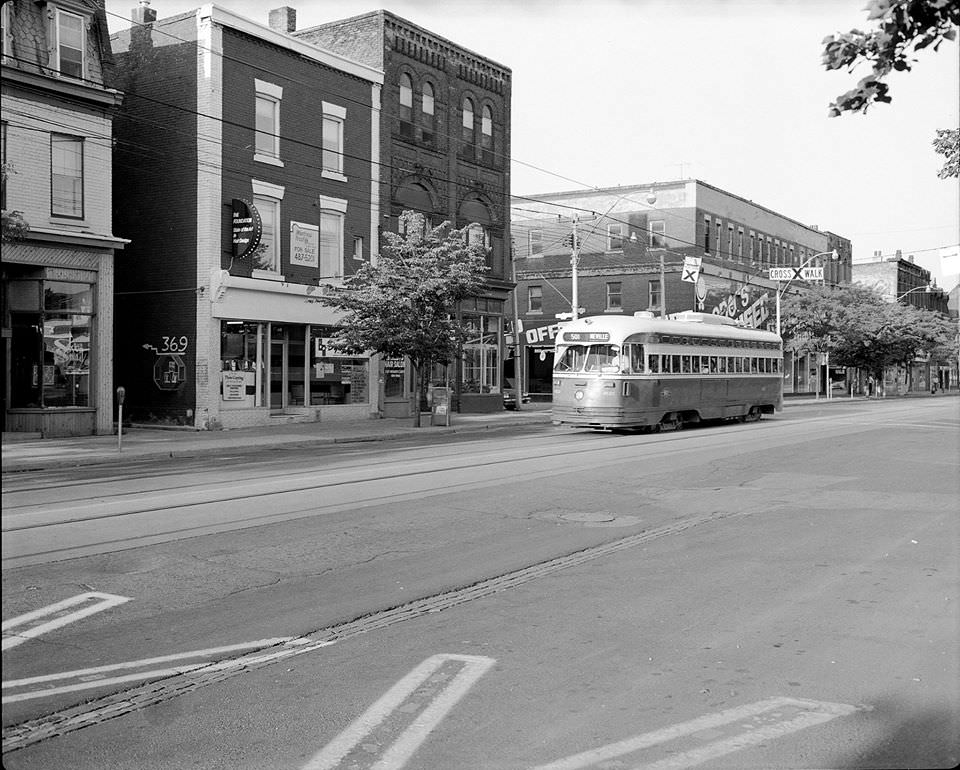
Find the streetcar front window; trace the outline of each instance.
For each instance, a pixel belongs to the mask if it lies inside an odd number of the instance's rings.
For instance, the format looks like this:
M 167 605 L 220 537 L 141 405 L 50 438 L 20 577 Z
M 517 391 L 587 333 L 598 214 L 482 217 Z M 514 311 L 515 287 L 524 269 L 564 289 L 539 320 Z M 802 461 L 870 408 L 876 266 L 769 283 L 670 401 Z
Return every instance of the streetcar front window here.
M 616 372 L 620 370 L 619 346 L 615 345 L 600 344 L 589 346 L 585 364 L 585 371 L 603 371 Z
M 581 371 L 587 354 L 587 346 L 579 345 L 571 345 L 566 347 L 558 346 L 555 362 L 554 370 L 558 372 L 572 372 Z

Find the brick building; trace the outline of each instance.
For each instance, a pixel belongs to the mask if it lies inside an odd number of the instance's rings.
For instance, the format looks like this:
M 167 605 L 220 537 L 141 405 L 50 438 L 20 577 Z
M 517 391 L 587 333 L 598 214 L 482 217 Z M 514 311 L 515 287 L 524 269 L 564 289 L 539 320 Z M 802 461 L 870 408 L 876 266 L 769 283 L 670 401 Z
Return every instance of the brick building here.
M 936 286 L 930 271 L 915 263 L 913 256 L 905 258 L 899 250 L 893 257 L 875 256 L 872 260 L 855 262 L 852 269 L 852 282 L 878 290 L 888 302 L 898 301 L 916 307 L 949 315 L 948 296 L 944 290 Z
M 104 85 L 113 64 L 103 3 L 90 0 L 66 0 L 52 4 L 26 2 L 2 3 L 2 151 L 5 174 L 2 209 L 20 211 L 29 226 L 27 236 L 3 243 L 2 296 L 3 392 L 4 430 L 37 433 L 46 436 L 110 433 L 113 428 L 113 293 L 115 252 L 124 248 L 124 241 L 113 234 L 111 203 L 112 121 L 123 95 Z
M 339 355 L 325 344 L 339 322 L 334 311 L 315 301 L 320 285 L 339 282 L 375 253 L 379 230 L 379 110 L 383 77 L 376 69 L 213 6 L 159 20 L 146 2 L 133 11 L 133 29 L 114 36 L 118 87 L 129 95 L 117 124 L 116 179 L 117 229 L 131 240 L 129 259 L 117 273 L 116 380 L 127 388 L 126 412 L 135 420 L 172 422 L 204 429 L 369 416 L 378 410 L 377 360 Z
M 382 10 L 297 31 L 287 26 L 294 37 L 362 62 L 384 73 L 383 103 L 379 127 L 382 180 L 378 201 L 382 227 L 396 231 L 399 214 L 404 210 L 420 211 L 435 225 L 448 220 L 457 227 L 480 225 L 473 232 L 490 247 L 485 287 L 477 297 L 463 304 L 461 312 L 477 332 L 453 366 L 434 372 L 435 383 L 452 382 L 454 408 L 464 412 L 502 409 L 503 345 L 505 324 L 512 312 L 508 302 L 512 285 L 509 243 L 511 70 L 391 13 Z M 412 394 L 409 366 L 389 361 L 384 373 L 384 412 L 392 417 L 409 414 Z M 276 16 L 289 19 L 290 9 L 277 9 Z
M 558 325 L 557 314 L 571 312 L 574 290 L 570 240 L 575 236 L 579 254 L 576 285 L 579 314 L 624 313 L 649 310 L 665 315 L 692 309 L 726 315 L 752 327 L 775 329 L 776 292 L 796 289 L 798 284 L 772 282 L 768 277 L 770 267 L 822 266 L 827 284 L 849 283 L 853 247 L 847 238 L 799 222 L 746 199 L 695 179 L 611 188 L 516 196 L 511 201 L 517 288 L 517 324 L 522 330 L 514 344 L 524 389 L 536 398 L 548 399 L 551 391 L 552 348 Z M 785 360 L 785 393 L 815 391 L 817 370 L 810 360 Z M 686 256 L 703 260 L 697 282 L 682 281 L 682 267 Z

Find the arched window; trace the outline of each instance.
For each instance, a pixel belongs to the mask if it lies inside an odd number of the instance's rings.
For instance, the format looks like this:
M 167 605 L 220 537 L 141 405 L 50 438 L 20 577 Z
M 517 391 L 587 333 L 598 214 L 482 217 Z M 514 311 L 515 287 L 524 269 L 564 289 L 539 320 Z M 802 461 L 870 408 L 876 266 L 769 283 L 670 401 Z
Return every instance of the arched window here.
M 481 131 L 481 144 L 483 148 L 492 150 L 493 146 L 493 120 L 491 108 L 485 105 L 482 110 Z
M 413 91 L 412 80 L 409 74 L 404 73 L 400 77 L 400 119 L 408 122 L 412 120 Z
M 434 124 L 435 110 L 434 91 L 433 86 L 428 82 L 424 82 L 422 89 L 421 115 L 422 129 L 422 140 L 426 143 L 432 143 L 434 139 Z
M 472 144 L 475 142 L 474 129 L 474 105 L 472 100 L 468 97 L 464 97 L 462 105 L 462 138 L 465 143 Z

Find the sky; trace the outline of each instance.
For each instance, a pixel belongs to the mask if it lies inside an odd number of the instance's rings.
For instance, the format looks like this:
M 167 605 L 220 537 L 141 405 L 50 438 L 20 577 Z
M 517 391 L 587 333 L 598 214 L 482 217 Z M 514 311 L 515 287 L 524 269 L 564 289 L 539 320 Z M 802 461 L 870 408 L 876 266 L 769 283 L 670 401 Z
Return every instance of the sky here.
M 855 262 L 902 252 L 930 271 L 940 287 L 950 290 L 960 281 L 960 266 L 942 269 L 940 249 L 960 244 L 960 179 L 938 179 L 943 158 L 931 148 L 937 129 L 960 127 L 960 52 L 956 41 L 919 52 L 912 70 L 888 78 L 893 103 L 873 105 L 867 112 L 828 118 L 828 105 L 870 71 L 863 65 L 853 71 L 826 72 L 821 63 L 823 37 L 853 29 L 872 30 L 862 0 L 402 0 L 314 0 L 298 3 L 293 0 L 225 0 L 216 4 L 266 26 L 268 11 L 285 4 L 296 9 L 298 30 L 382 8 L 512 69 L 511 191 L 514 196 L 695 178 L 807 224 L 850 238 Z M 111 33 L 126 27 L 137 0 L 106 0 Z M 151 0 L 161 19 L 202 5 L 186 0 Z

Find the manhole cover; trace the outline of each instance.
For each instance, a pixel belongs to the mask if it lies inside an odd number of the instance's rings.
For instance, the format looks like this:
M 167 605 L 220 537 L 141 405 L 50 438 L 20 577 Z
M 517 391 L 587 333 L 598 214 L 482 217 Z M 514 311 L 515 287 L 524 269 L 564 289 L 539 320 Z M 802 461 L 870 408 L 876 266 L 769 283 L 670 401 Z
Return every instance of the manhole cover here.
M 535 514 L 536 518 L 544 520 L 550 520 L 582 524 L 588 526 L 631 526 L 640 522 L 640 518 L 635 516 L 618 515 L 607 511 L 581 511 L 555 510 Z

